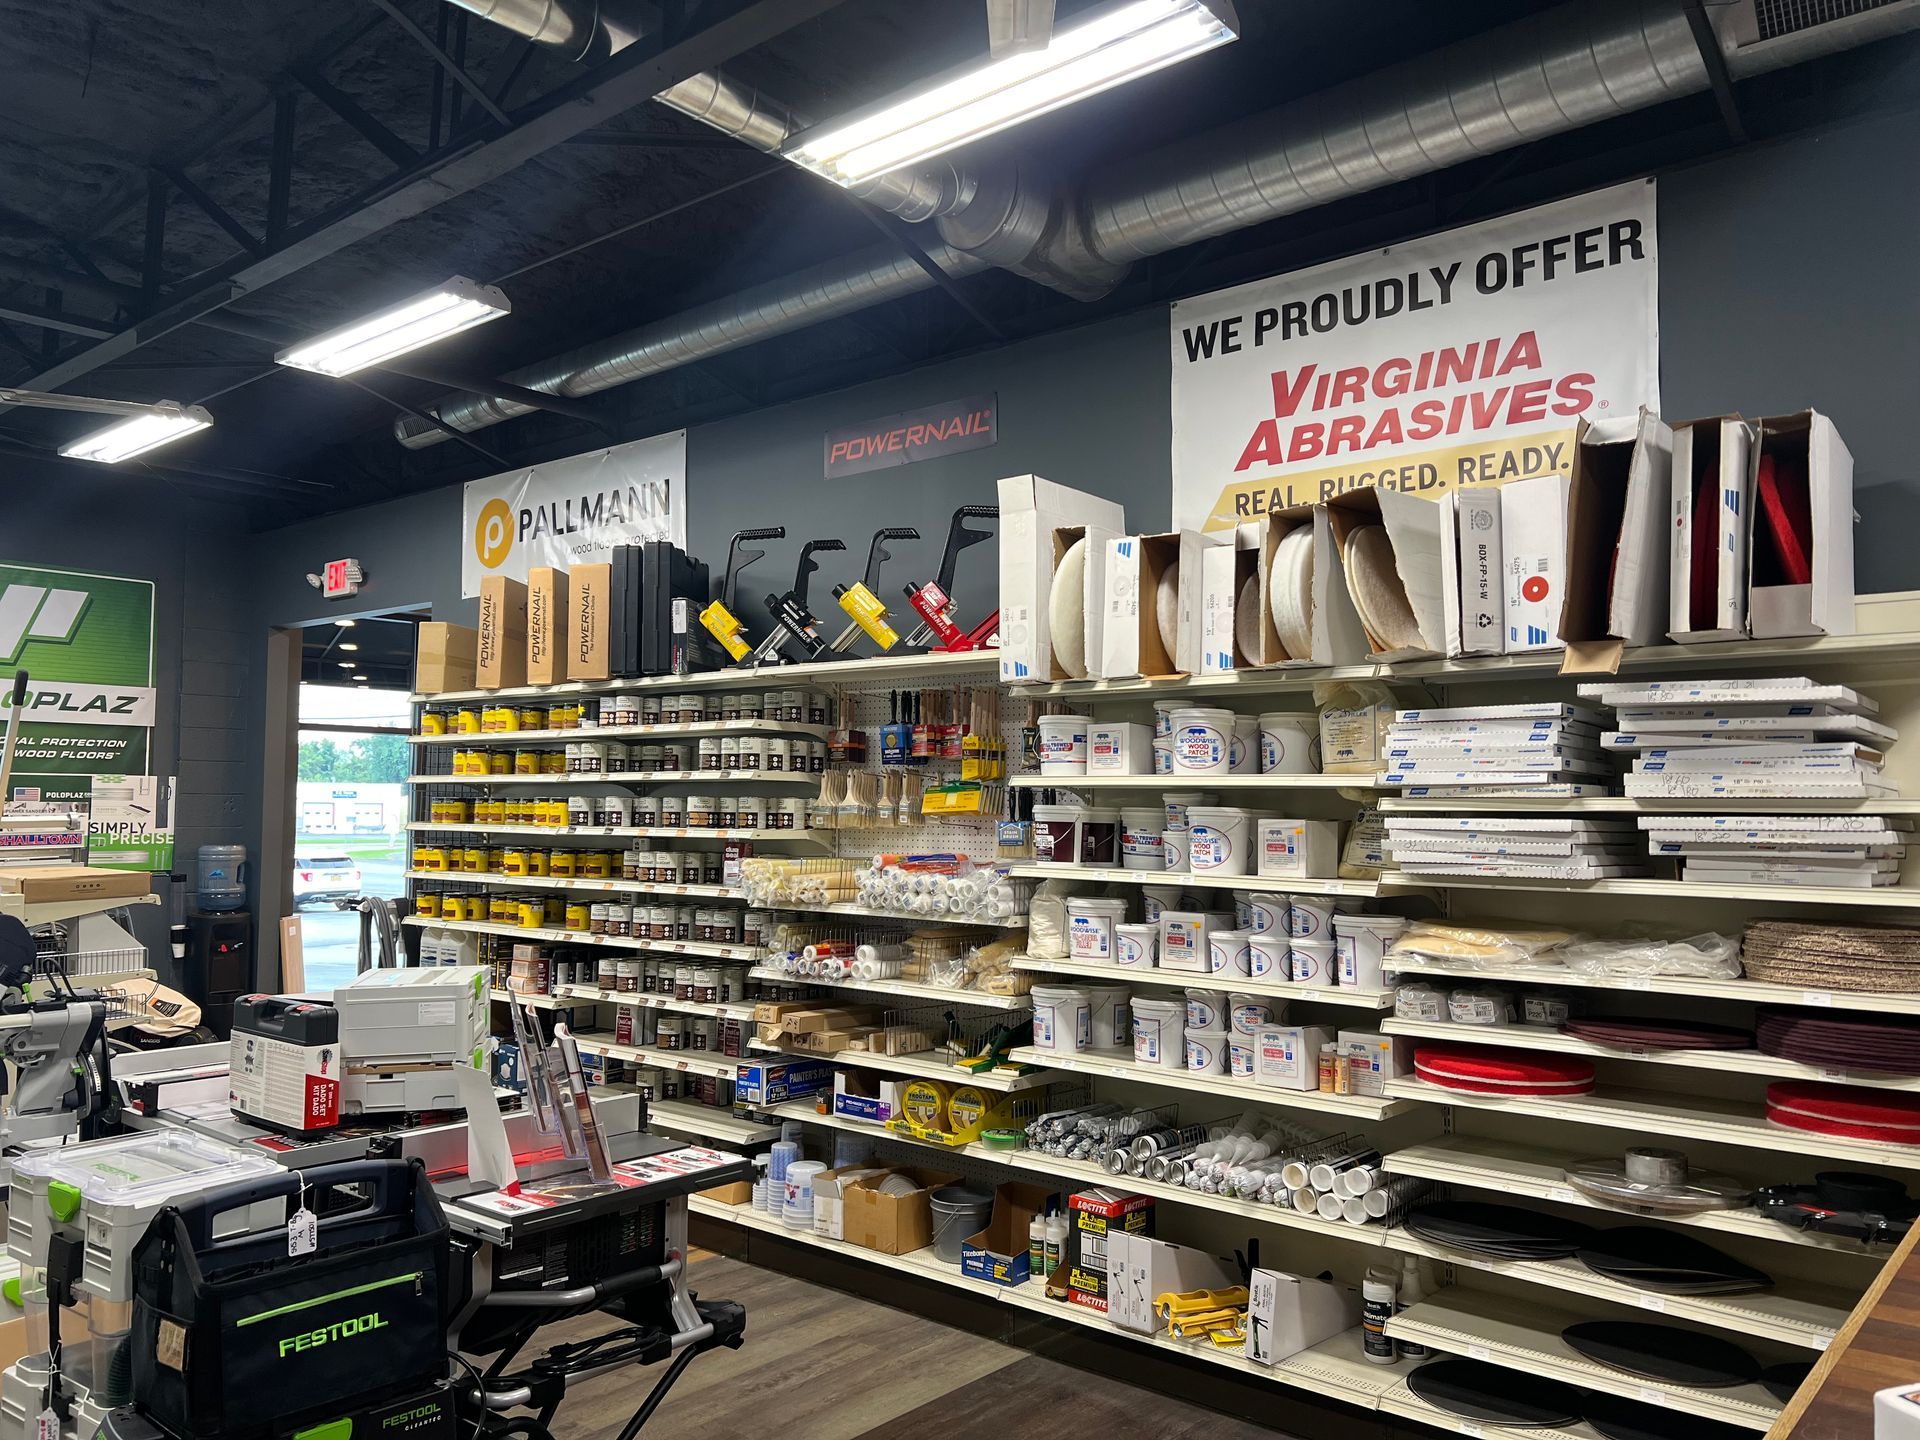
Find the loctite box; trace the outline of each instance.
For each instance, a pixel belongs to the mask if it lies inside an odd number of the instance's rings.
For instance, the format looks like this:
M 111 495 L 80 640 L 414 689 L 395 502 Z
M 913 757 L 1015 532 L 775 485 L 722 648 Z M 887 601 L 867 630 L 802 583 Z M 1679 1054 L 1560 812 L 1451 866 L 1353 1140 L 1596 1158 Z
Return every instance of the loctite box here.
M 331 1130 L 339 1124 L 342 1063 L 338 1012 L 329 1004 L 282 996 L 248 995 L 234 1001 L 230 1045 L 229 1105 L 236 1116 L 298 1135 Z

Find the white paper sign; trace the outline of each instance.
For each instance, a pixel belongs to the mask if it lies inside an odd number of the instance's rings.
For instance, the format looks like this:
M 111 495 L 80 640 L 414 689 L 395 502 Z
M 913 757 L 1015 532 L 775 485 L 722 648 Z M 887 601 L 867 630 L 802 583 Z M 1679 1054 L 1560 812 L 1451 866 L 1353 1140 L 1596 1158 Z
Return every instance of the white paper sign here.
M 1173 305 L 1171 310 L 1173 525 L 1215 531 L 1278 509 L 1373 484 L 1434 499 L 1454 488 L 1569 472 L 1577 422 L 1658 409 L 1658 327 L 1654 184 L 1639 181 Z
M 659 540 L 685 545 L 686 431 L 677 431 L 473 481 L 463 488 L 462 594 L 476 597 L 483 574 L 499 574 L 524 581 L 531 566 L 564 566 L 603 560 L 613 546 Z

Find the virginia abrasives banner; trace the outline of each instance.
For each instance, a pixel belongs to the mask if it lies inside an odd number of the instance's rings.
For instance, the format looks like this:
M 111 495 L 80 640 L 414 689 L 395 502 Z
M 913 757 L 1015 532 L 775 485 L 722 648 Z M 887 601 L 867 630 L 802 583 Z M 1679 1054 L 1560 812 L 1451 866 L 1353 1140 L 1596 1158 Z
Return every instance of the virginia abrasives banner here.
M 0 564 L 0 726 L 6 720 L 16 673 L 23 670 L 29 676 L 10 784 L 14 790 L 37 787 L 46 801 L 89 800 L 94 775 L 140 773 L 147 769 L 150 733 L 154 722 L 153 653 L 153 582 L 69 571 Z
M 1287 507 L 1374 484 L 1435 498 L 1450 489 L 1570 471 L 1576 424 L 1658 407 L 1658 329 L 1654 183 L 1648 179 L 1176 304 L 1172 308 L 1173 519 L 1176 527 L 1216 530 Z
M 685 545 L 686 431 L 681 430 L 485 478 L 464 486 L 462 584 L 464 596 L 478 596 L 482 575 L 499 574 L 525 581 L 532 566 L 560 567 L 604 561 L 613 546 L 663 540 Z

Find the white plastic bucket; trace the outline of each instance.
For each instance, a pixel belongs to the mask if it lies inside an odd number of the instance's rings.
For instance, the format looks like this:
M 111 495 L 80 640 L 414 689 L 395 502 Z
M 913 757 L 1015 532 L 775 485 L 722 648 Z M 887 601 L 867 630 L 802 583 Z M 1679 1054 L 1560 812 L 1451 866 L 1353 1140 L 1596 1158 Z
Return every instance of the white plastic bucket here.
M 1115 927 L 1126 919 L 1126 902 L 1120 899 L 1100 897 L 1070 898 L 1066 903 L 1068 919 L 1069 952 L 1072 959 L 1079 962 L 1112 963 L 1116 957 Z
M 1158 775 L 1170 775 L 1174 774 L 1173 747 L 1171 738 L 1154 737 L 1152 744 L 1153 774 Z
M 1250 976 L 1251 959 L 1250 952 L 1250 932 L 1243 929 L 1219 929 L 1210 931 L 1208 939 L 1209 973 L 1218 976 Z
M 1185 1023 L 1191 1030 L 1224 1030 L 1228 1025 L 1228 991 L 1208 988 L 1190 987 L 1185 991 Z
M 1294 712 L 1269 712 L 1259 716 L 1261 774 L 1310 774 L 1319 772 L 1320 728 L 1317 714 Z
M 1256 934 L 1275 932 L 1285 935 L 1289 929 L 1291 904 L 1290 897 L 1281 893 L 1260 891 L 1249 894 L 1249 919 L 1246 927 Z
M 1283 929 L 1252 933 L 1249 938 L 1249 976 L 1257 978 L 1274 979 L 1291 979 L 1290 940 Z
M 1079 863 L 1081 844 L 1081 823 L 1087 807 L 1064 804 L 1036 804 L 1033 808 L 1033 831 L 1036 862 L 1071 865 Z
M 1233 1031 L 1228 1037 L 1229 1076 L 1236 1079 L 1249 1080 L 1255 1077 L 1257 1046 L 1252 1036 Z
M 1150 969 L 1157 966 L 1158 954 L 1159 927 L 1157 923 L 1142 924 L 1125 924 L 1115 926 L 1115 963 L 1123 968 Z
M 1171 873 L 1188 873 L 1190 866 L 1190 854 L 1192 831 L 1185 829 L 1164 831 L 1162 835 L 1162 849 L 1165 871 Z
M 1400 916 L 1335 914 L 1333 921 L 1339 985 L 1377 992 L 1384 988 L 1383 959 L 1387 950 L 1407 926 L 1407 921 Z
M 814 1180 L 829 1167 L 822 1161 L 795 1160 L 788 1165 L 783 1182 L 781 1217 L 784 1225 L 789 1229 L 811 1230 L 813 1225 L 814 1197 Z
M 1080 863 L 1091 866 L 1114 867 L 1120 863 L 1120 819 L 1118 809 L 1093 807 L 1085 810 L 1081 817 L 1080 834 Z
M 1036 986 L 1032 991 L 1034 1048 L 1056 1054 L 1073 1054 L 1088 1047 L 1091 1036 L 1091 1005 L 1087 990 L 1074 987 Z
M 1229 771 L 1234 774 L 1260 774 L 1260 736 L 1259 717 L 1253 715 L 1235 714 L 1233 724 L 1229 755 Z
M 1127 1048 L 1131 1043 L 1132 1029 L 1129 1005 L 1130 991 L 1125 985 L 1094 985 L 1087 987 L 1090 1007 L 1090 1048 L 1103 1051 Z
M 1326 986 L 1336 984 L 1334 965 L 1334 944 L 1329 940 L 1296 939 L 1292 940 L 1289 949 L 1291 980 L 1297 983 Z
M 1168 999 L 1135 998 L 1131 1004 L 1135 1063 L 1175 1070 L 1185 1069 L 1186 1060 L 1184 1040 L 1186 1015 L 1184 1002 Z
M 1141 887 L 1145 919 L 1157 925 L 1164 910 L 1182 908 L 1181 890 L 1176 886 L 1163 886 L 1147 885 Z
M 1295 894 L 1290 897 L 1289 920 L 1289 933 L 1293 938 L 1330 943 L 1333 937 L 1331 924 L 1333 897 L 1302 894 Z
M 1231 1037 L 1230 1032 L 1223 1030 L 1196 1030 L 1189 1027 L 1184 1036 L 1186 1067 L 1190 1073 L 1205 1074 L 1226 1074 L 1228 1067 L 1228 1053 Z
M 1174 729 L 1172 734 L 1175 775 L 1219 776 L 1230 773 L 1230 755 L 1233 736 L 1234 712 L 1226 709 L 1203 707 L 1184 707 L 1173 712 Z
M 1164 826 L 1164 809 L 1158 805 L 1121 808 L 1121 864 L 1124 869 L 1161 871 L 1165 869 L 1164 848 L 1161 837 Z
M 1203 806 L 1213 804 L 1215 799 L 1211 793 L 1200 791 L 1163 792 L 1162 800 L 1165 813 L 1164 829 L 1168 831 L 1184 831 L 1190 829 L 1189 809 L 1196 805 Z
M 1157 700 L 1153 702 L 1154 716 L 1154 724 L 1153 733 L 1155 738 L 1169 738 L 1173 735 L 1175 713 L 1183 707 L 1179 700 Z
M 1248 873 L 1251 858 L 1250 835 L 1252 817 L 1249 811 L 1236 807 L 1194 805 L 1190 809 L 1190 871 L 1200 875 L 1239 875 Z
M 1088 757 L 1088 720 L 1085 716 L 1056 715 L 1041 717 L 1038 723 L 1038 740 L 1041 774 L 1046 775 L 1083 775 L 1087 773 Z
M 1244 891 L 1232 891 L 1234 923 L 1234 928 L 1250 930 L 1252 926 L 1251 894 Z
M 1264 997 L 1241 993 L 1230 994 L 1228 1005 L 1229 1028 L 1239 1035 L 1251 1037 L 1263 1026 L 1274 1022 L 1273 1005 Z

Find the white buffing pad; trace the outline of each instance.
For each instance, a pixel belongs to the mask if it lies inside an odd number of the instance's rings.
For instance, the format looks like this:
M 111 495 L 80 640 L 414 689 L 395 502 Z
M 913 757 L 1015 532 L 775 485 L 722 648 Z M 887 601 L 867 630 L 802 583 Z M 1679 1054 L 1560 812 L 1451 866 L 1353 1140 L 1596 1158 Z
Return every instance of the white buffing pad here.
M 1084 598 L 1087 540 L 1083 537 L 1073 542 L 1056 567 L 1049 599 L 1049 626 L 1054 655 L 1061 669 L 1074 679 L 1086 678 L 1086 620 Z
M 1169 659 L 1177 663 L 1176 630 L 1177 632 L 1179 580 L 1177 567 L 1169 567 L 1158 579 L 1155 600 L 1157 624 L 1161 640 Z
M 1391 540 L 1383 526 L 1369 525 L 1355 529 L 1348 535 L 1344 556 L 1348 586 L 1364 625 L 1382 651 L 1424 646 L 1424 640 L 1396 568 Z
M 1269 597 L 1276 630 L 1288 659 L 1303 660 L 1312 659 L 1312 590 L 1313 528 L 1309 523 L 1296 528 L 1283 537 L 1276 548 L 1271 567 Z

